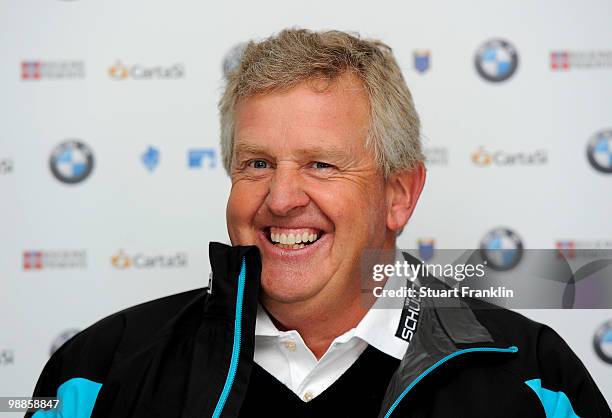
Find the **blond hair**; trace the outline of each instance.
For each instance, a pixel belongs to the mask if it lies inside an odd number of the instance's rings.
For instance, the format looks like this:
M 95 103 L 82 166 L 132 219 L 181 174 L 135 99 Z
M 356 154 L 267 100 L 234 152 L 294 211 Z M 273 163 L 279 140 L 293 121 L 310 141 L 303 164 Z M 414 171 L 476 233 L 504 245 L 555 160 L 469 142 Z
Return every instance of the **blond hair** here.
M 226 82 L 225 89 L 219 103 L 221 130 L 221 152 L 225 168 L 229 174 L 233 156 L 234 106 L 240 98 L 287 89 L 305 81 L 322 78 L 332 82 L 347 71 L 359 77 L 367 92 L 370 102 L 370 125 L 365 147 L 373 146 L 377 163 L 386 175 L 396 171 L 413 169 L 424 158 L 421 150 L 419 118 L 414 106 L 411 95 L 390 47 L 378 40 L 366 39 L 340 31 L 326 31 L 318 32 L 302 29 L 287 29 L 260 42 L 252 41 L 233 52 L 232 60 L 226 60 L 224 67 Z

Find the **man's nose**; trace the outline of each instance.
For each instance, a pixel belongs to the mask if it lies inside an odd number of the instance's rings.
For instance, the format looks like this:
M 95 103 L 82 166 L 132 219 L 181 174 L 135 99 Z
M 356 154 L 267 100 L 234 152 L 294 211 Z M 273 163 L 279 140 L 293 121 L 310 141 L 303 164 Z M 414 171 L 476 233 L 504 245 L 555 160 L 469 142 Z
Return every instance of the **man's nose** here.
M 296 209 L 304 207 L 309 203 L 309 197 L 305 192 L 303 188 L 303 180 L 297 168 L 277 167 L 273 176 L 270 182 L 269 192 L 266 198 L 266 203 L 269 209 L 274 215 L 281 216 L 285 216 L 289 215 Z

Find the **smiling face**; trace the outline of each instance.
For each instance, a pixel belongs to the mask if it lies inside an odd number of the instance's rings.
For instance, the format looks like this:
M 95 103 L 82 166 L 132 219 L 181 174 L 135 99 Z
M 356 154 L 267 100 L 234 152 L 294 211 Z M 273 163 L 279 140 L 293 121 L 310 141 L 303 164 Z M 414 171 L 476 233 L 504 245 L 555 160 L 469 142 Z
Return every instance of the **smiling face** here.
M 306 303 L 322 307 L 330 303 L 342 305 L 343 301 L 360 297 L 360 255 L 365 248 L 394 248 L 395 232 L 387 227 L 389 201 L 384 176 L 376 164 L 373 152 L 365 147 L 369 124 L 369 99 L 360 81 L 345 74 L 324 89 L 317 88 L 312 82 L 303 83 L 287 91 L 262 94 L 241 99 L 236 105 L 233 160 L 231 170 L 232 187 L 227 208 L 227 224 L 231 242 L 235 245 L 257 245 L 262 253 L 262 284 L 264 304 L 291 304 Z

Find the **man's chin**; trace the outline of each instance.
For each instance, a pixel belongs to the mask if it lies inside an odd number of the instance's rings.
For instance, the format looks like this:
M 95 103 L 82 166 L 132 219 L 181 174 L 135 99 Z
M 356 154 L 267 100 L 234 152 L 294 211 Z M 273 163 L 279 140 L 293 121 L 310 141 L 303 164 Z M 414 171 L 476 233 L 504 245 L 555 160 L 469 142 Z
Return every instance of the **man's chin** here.
M 324 286 L 321 278 L 312 277 L 312 274 L 305 274 L 301 271 L 296 271 L 292 269 L 282 269 L 268 268 L 264 267 L 262 270 L 261 283 L 263 300 L 267 300 L 285 304 L 300 303 L 313 298 Z

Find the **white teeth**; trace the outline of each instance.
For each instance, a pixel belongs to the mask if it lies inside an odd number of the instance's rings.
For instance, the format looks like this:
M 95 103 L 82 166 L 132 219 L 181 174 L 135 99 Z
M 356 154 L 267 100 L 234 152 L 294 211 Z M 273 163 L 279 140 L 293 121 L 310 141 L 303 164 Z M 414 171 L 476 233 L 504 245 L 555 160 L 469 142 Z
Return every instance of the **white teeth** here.
M 270 240 L 275 244 L 281 248 L 290 249 L 297 249 L 305 247 L 305 243 L 310 243 L 315 242 L 318 238 L 318 233 L 308 233 L 306 230 L 305 232 L 296 234 L 294 233 L 270 233 Z

